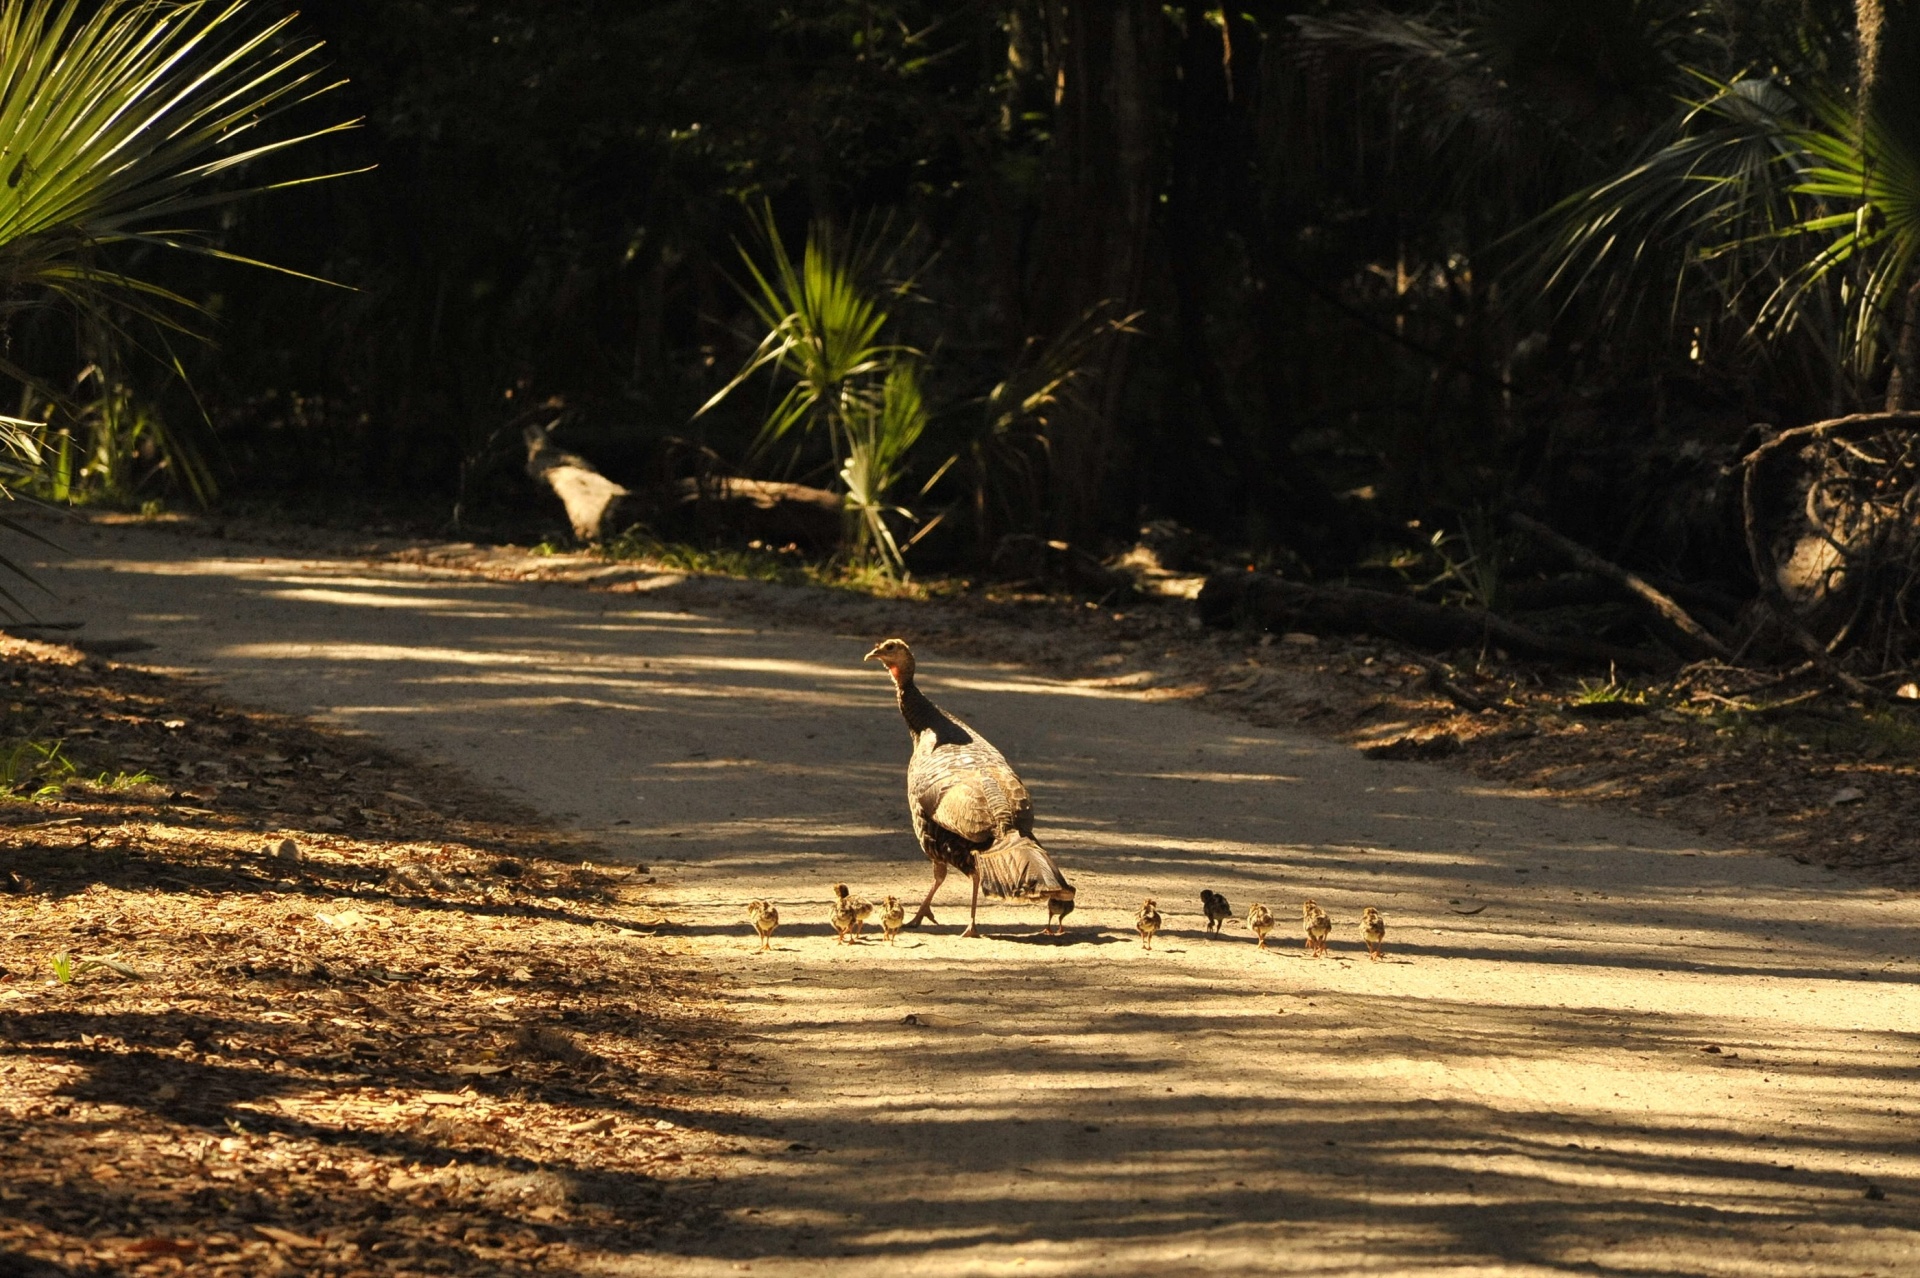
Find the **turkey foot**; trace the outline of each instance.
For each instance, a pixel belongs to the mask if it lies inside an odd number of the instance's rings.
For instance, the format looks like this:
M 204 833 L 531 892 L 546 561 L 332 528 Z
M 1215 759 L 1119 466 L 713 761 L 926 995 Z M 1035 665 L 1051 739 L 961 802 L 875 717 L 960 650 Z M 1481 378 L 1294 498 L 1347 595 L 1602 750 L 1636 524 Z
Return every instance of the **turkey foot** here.
M 912 919 L 905 925 L 910 928 L 916 927 L 924 920 L 938 923 L 931 909 L 931 901 L 946 877 L 948 866 L 937 859 L 934 863 L 933 881 L 925 899 Z
M 977 911 L 979 895 L 979 879 L 977 870 L 973 876 L 972 911 L 968 928 L 962 934 L 962 938 L 976 938 L 980 936 L 977 921 Z

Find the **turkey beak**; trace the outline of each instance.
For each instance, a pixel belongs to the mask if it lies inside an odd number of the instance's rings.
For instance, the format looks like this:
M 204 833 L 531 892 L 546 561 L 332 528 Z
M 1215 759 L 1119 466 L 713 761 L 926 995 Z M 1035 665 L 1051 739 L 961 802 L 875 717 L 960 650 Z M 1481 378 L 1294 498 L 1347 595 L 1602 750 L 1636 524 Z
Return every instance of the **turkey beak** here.
M 864 655 L 863 660 L 880 660 L 881 648 L 877 646 Z

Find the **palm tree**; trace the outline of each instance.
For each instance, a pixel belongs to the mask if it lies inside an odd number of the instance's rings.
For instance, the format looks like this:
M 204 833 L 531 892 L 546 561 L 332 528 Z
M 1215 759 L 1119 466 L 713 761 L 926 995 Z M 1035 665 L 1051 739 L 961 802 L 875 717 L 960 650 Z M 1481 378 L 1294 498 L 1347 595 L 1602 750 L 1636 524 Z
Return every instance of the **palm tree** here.
M 60 303 L 79 313 L 83 328 L 125 344 L 128 314 L 176 331 L 193 331 L 193 303 L 125 269 L 117 246 L 153 246 L 239 261 L 194 225 L 219 205 L 330 174 L 248 183 L 249 167 L 285 149 L 351 125 L 340 122 L 303 133 L 275 132 L 283 113 L 336 86 L 320 80 L 319 43 L 293 40 L 288 17 L 257 19 L 247 0 L 0 0 L 0 332 L 25 311 Z M 43 464 L 38 422 L 0 418 L 0 449 L 11 455 L 0 484 Z M 40 372 L 15 363 L 0 342 L 0 371 L 58 404 L 65 399 Z
M 1784 73 L 1721 80 L 1696 72 L 1704 91 L 1689 103 L 1669 140 L 1618 173 L 1567 198 L 1532 228 L 1542 235 L 1532 263 L 1534 278 L 1566 300 L 1578 295 L 1616 319 L 1634 316 L 1649 297 L 1667 296 L 1671 316 L 1691 322 L 1702 317 L 1684 309 L 1701 285 L 1713 308 L 1735 315 L 1744 336 L 1772 349 L 1799 339 L 1820 353 L 1835 401 L 1858 400 L 1883 371 L 1888 373 L 1888 410 L 1912 407 L 1920 395 L 1920 60 L 1920 5 L 1861 5 L 1885 10 L 1875 26 L 1863 25 L 1860 75 L 1855 85 Z

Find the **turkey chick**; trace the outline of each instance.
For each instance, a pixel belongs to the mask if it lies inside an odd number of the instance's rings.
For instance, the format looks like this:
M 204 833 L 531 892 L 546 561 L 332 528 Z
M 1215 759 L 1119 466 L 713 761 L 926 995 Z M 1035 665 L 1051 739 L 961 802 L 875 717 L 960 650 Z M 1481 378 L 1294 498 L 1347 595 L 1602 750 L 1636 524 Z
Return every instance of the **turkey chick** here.
M 1044 932 L 1055 935 L 1063 935 L 1065 918 L 1075 909 L 1075 902 L 1072 895 L 1052 897 L 1048 901 L 1048 922 Z
M 1135 916 L 1137 929 L 1142 937 L 1144 949 L 1151 950 L 1153 938 L 1161 927 L 1161 916 L 1157 909 L 1156 901 L 1152 898 L 1147 898 L 1136 912 Z
M 1326 941 L 1332 929 L 1330 918 L 1313 900 L 1309 899 L 1302 903 L 1303 920 L 1306 934 L 1305 945 L 1309 953 L 1316 957 L 1323 956 L 1326 951 Z
M 1264 904 L 1254 903 L 1249 907 L 1246 921 L 1249 928 L 1258 938 L 1257 948 L 1265 949 L 1268 935 L 1274 927 L 1276 921 L 1270 910 Z
M 1203 889 L 1200 896 L 1206 921 L 1206 931 L 1210 937 L 1218 935 L 1224 923 L 1235 917 L 1232 907 L 1223 894 Z
M 880 922 L 885 938 L 890 945 L 894 943 L 897 935 L 904 925 L 905 917 L 904 908 L 895 896 L 889 895 L 884 898 L 880 915 Z
M 1383 958 L 1385 926 L 1383 917 L 1375 907 L 1369 906 L 1363 910 L 1362 928 L 1364 939 L 1369 952 L 1370 959 L 1379 960 Z
M 749 902 L 746 908 L 746 916 L 761 940 L 760 951 L 767 951 L 770 947 L 770 939 L 779 924 L 779 913 L 773 904 L 763 899 L 756 899 Z
M 873 910 L 872 904 L 864 899 L 851 894 L 846 884 L 835 884 L 833 889 L 836 900 L 831 915 L 831 922 L 842 943 L 857 942 L 860 928 Z

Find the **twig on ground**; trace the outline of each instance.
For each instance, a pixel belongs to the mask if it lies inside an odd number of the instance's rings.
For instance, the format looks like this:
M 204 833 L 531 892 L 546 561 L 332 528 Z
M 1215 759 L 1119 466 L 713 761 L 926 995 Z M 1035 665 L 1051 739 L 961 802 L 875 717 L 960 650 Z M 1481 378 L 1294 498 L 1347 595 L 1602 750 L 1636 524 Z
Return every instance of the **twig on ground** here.
M 1407 658 L 1427 672 L 1429 685 L 1462 708 L 1475 713 L 1498 712 L 1508 709 L 1504 704 L 1484 698 L 1465 689 L 1454 678 L 1454 672 L 1445 663 L 1418 653 L 1407 653 Z
M 1699 654 L 1721 658 L 1730 657 L 1731 651 L 1722 639 L 1708 630 L 1672 598 L 1635 573 L 1605 559 L 1546 525 L 1516 511 L 1509 516 L 1509 522 L 1515 527 L 1536 537 L 1554 547 L 1580 568 L 1617 583 L 1651 610 L 1666 628 L 1676 632 L 1683 646 L 1692 648 Z

